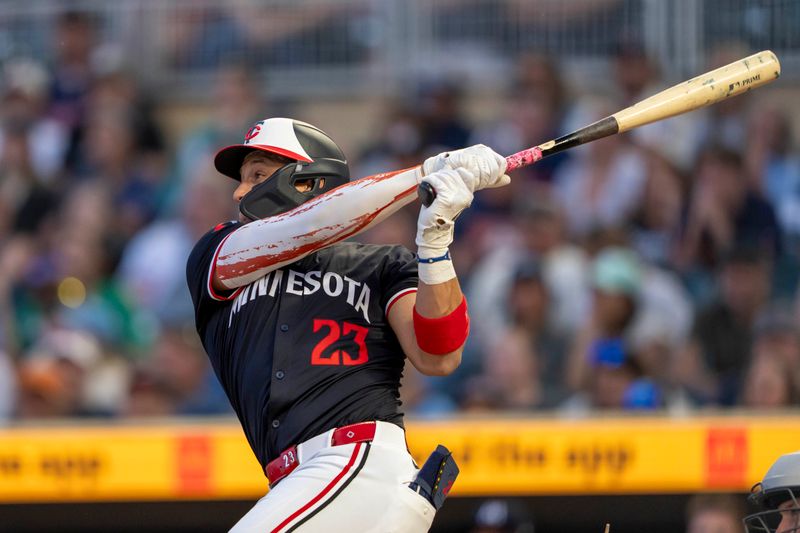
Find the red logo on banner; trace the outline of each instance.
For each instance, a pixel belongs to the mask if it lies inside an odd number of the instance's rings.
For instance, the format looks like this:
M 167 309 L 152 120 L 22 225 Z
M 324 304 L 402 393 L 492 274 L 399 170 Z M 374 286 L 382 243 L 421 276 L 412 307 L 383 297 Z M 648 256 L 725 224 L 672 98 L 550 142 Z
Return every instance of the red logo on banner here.
M 210 492 L 212 461 L 212 445 L 208 436 L 197 436 L 190 435 L 178 437 L 176 445 L 177 485 L 178 492 L 195 494 Z
M 248 131 L 245 136 L 245 142 L 248 142 L 259 134 L 260 130 L 260 124 L 256 124 L 255 126 L 251 127 Z
M 748 446 L 746 430 L 742 428 L 711 428 L 708 432 L 706 442 L 706 482 L 708 487 L 721 488 L 741 489 L 745 485 L 748 461 Z

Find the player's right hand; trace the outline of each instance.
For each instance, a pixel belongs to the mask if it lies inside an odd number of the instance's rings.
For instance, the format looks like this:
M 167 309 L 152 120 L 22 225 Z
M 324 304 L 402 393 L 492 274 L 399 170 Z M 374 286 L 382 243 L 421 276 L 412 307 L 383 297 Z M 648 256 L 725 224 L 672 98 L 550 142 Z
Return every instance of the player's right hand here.
M 510 184 L 510 178 L 506 173 L 506 159 L 485 145 L 478 144 L 473 146 L 459 150 L 441 153 L 426 160 L 422 165 L 423 173 L 426 177 L 435 172 L 447 168 L 453 169 L 462 168 L 469 170 L 476 178 L 472 192 L 487 188 L 495 188 Z

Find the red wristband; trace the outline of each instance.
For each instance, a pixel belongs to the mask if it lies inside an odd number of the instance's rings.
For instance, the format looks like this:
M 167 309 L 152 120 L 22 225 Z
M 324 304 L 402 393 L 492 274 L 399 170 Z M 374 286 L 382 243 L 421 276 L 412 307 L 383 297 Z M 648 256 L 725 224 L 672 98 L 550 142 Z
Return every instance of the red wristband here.
M 464 297 L 461 303 L 451 314 L 436 318 L 427 318 L 420 315 L 414 306 L 413 315 L 414 329 L 418 346 L 425 352 L 434 355 L 444 355 L 459 349 L 465 342 L 469 332 L 469 319 L 466 300 Z

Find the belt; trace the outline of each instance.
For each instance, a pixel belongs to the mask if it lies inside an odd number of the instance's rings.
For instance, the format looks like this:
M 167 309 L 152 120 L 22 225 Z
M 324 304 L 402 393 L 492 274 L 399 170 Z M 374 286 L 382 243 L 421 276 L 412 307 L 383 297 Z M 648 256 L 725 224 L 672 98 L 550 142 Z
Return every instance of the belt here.
M 312 438 L 298 445 L 291 446 L 285 450 L 275 459 L 269 462 L 265 468 L 265 472 L 271 489 L 279 481 L 286 477 L 303 461 L 308 459 L 317 452 L 326 447 L 371 441 L 375 438 L 376 428 L 376 422 L 370 421 L 340 427 Z

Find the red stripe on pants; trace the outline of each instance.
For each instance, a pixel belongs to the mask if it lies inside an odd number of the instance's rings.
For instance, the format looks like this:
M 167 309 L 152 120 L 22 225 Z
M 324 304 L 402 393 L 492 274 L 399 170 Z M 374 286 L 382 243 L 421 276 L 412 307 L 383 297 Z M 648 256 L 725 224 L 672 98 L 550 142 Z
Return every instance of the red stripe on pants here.
M 280 530 L 286 526 L 325 496 L 348 472 L 354 464 L 357 456 L 363 443 L 357 443 L 347 465 L 343 469 L 323 490 L 302 507 L 296 511 L 282 522 L 274 529 L 273 528 L 272 533 L 279 533 Z

